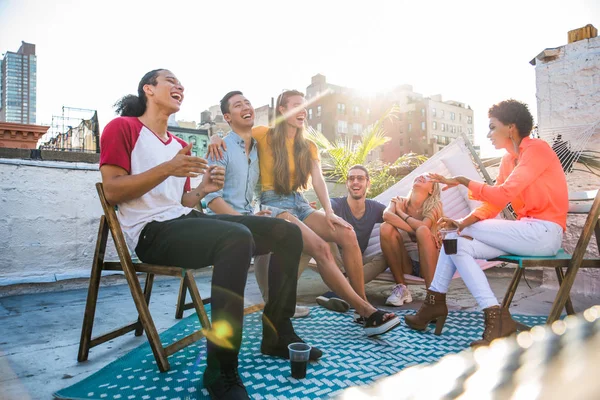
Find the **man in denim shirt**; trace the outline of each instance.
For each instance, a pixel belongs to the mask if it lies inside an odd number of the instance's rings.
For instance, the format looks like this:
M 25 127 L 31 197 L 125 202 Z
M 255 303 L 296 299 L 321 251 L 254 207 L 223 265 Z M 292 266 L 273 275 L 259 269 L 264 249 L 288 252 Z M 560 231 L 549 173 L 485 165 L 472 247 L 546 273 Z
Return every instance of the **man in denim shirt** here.
M 221 110 L 225 119 L 233 129 L 224 139 L 227 149 L 220 160 L 209 159 L 209 164 L 222 166 L 226 168 L 225 182 L 222 189 L 206 197 L 206 202 L 209 210 L 217 214 L 254 215 L 254 191 L 259 178 L 259 168 L 256 142 L 252 137 L 252 128 L 254 124 L 254 110 L 251 104 L 240 91 L 233 91 L 226 94 L 221 101 Z M 268 215 L 269 211 L 256 213 L 256 215 Z
M 233 91 L 226 94 L 221 101 L 220 105 L 223 116 L 232 129 L 224 139 L 224 150 L 220 159 L 216 160 L 212 158 L 208 159 L 209 164 L 223 166 L 225 170 L 225 180 L 223 189 L 210 194 L 205 197 L 209 211 L 216 214 L 253 215 L 255 190 L 260 174 L 256 141 L 252 137 L 252 128 L 254 124 L 254 109 L 249 101 L 241 91 Z M 267 301 L 268 285 L 267 279 L 268 274 L 267 267 L 269 255 L 255 257 L 255 267 L 258 282 L 265 301 Z M 294 317 L 306 317 L 309 313 L 309 308 L 296 306 Z M 256 212 L 256 216 L 270 216 L 270 210 Z

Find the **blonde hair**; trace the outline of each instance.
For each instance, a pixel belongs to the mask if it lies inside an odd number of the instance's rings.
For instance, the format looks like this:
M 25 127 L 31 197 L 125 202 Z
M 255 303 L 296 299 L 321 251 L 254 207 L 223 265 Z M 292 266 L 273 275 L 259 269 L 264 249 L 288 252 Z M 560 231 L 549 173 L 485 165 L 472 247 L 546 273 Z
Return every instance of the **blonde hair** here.
M 289 169 L 289 162 L 286 144 L 287 132 L 287 125 L 284 117 L 279 108 L 280 106 L 285 107 L 292 96 L 300 96 L 304 97 L 304 93 L 294 90 L 287 90 L 280 94 L 277 100 L 275 111 L 275 125 L 268 130 L 268 140 L 271 148 L 274 161 L 274 191 L 279 194 L 289 194 L 298 190 L 304 190 L 308 188 L 308 182 L 312 165 L 310 149 L 311 144 L 314 145 L 311 141 L 305 138 L 304 132 L 304 128 L 298 128 L 294 140 L 293 152 L 295 163 L 294 186 L 290 187 L 291 179 Z
M 433 181 L 432 185 L 433 189 L 432 192 L 423 203 L 423 207 L 422 212 L 423 218 L 428 218 L 432 220 L 432 224 L 431 231 L 434 235 L 438 230 L 438 221 L 443 215 L 443 208 L 441 200 L 441 188 L 439 183 Z M 412 188 L 406 197 L 410 199 L 412 192 Z

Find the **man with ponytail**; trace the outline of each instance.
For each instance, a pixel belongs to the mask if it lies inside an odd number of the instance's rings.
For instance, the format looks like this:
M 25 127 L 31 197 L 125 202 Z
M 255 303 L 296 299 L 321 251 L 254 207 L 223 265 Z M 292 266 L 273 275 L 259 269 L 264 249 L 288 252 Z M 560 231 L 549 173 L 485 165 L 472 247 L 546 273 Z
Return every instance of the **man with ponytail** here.
M 106 197 L 110 204 L 119 206 L 117 212 L 121 226 L 129 244 L 142 262 L 195 269 L 213 265 L 211 314 L 213 330 L 207 334 L 207 365 L 203 379 L 204 385 L 213 399 L 249 399 L 246 390 L 238 373 L 238 357 L 242 336 L 244 293 L 251 257 L 255 254 L 274 253 L 269 285 L 279 294 L 266 304 L 263 316 L 264 325 L 262 349 L 264 353 L 281 357 L 288 356 L 287 344 L 302 341 L 295 333 L 290 319 L 294 312 L 298 262 L 302 248 L 302 238 L 299 228 L 282 220 L 240 215 L 209 216 L 195 209 L 206 195 L 223 188 L 225 172 L 221 166 L 208 166 L 206 160 L 190 155 L 191 146 L 166 131 L 168 118 L 179 110 L 184 97 L 184 88 L 172 72 L 164 69 L 149 71 L 139 83 L 137 96 L 129 95 L 117 102 L 116 108 L 120 115 L 106 126 L 101 137 L 100 169 Z M 191 189 L 190 178 L 203 173 L 202 183 Z M 317 359 L 322 353 L 314 347 L 311 351 L 311 359 Z

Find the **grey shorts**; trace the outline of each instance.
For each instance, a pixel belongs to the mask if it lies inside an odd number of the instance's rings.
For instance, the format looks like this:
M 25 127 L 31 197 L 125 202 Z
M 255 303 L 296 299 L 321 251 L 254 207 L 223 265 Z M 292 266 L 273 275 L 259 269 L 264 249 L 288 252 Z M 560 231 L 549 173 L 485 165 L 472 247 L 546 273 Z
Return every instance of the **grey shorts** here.
M 417 277 L 421 277 L 420 272 L 420 262 L 416 260 L 411 259 L 412 265 L 412 275 Z

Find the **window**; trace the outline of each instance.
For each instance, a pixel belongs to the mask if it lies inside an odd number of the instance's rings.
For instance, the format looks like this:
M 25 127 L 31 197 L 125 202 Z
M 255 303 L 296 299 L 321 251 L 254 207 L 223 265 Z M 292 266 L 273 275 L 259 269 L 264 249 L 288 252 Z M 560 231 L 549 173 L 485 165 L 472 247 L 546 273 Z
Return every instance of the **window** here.
M 366 111 L 367 115 L 368 116 L 370 117 L 371 113 L 371 109 L 369 108 L 368 107 Z
M 357 105 L 353 106 L 353 114 L 354 116 L 358 116 L 360 114 L 360 110 L 359 106 L 355 106 Z
M 444 132 L 446 131 L 446 125 L 447 124 L 443 123 L 441 125 L 441 131 Z
M 422 137 L 422 141 L 423 143 L 427 143 L 427 140 L 426 135 L 423 135 Z
M 473 131 L 472 128 L 468 128 L 467 131 L 468 134 L 471 135 L 472 135 Z
M 426 124 L 423 120 L 421 123 L 421 130 L 424 131 L 426 130 Z
M 434 121 L 432 123 L 433 130 L 437 130 L 437 123 L 438 122 Z
M 450 118 L 451 120 L 455 120 L 455 114 L 454 112 L 450 112 Z
M 343 115 L 347 114 L 346 113 L 346 108 L 344 103 L 337 103 L 337 113 Z
M 467 122 L 468 124 L 472 124 L 472 116 L 468 116 L 467 118 Z
M 308 119 L 311 120 L 313 116 L 313 110 L 312 108 L 308 110 Z
M 338 119 L 337 128 L 337 132 L 340 133 L 348 133 L 348 128 L 347 121 L 339 120 Z
M 401 146 L 402 148 L 403 144 L 403 139 L 402 137 L 398 139 L 399 146 Z
M 444 116 L 444 110 L 440 110 L 440 117 L 443 118 Z
M 459 123 L 462 119 L 462 114 L 459 113 Z
M 322 123 L 317 123 L 316 128 L 316 129 L 318 132 L 322 132 Z
M 412 109 L 411 111 L 408 111 L 408 116 L 409 118 L 412 117 L 413 113 Z
M 352 133 L 355 134 L 361 134 L 362 132 L 362 125 L 358 123 L 353 123 L 352 129 Z
M 317 107 L 316 115 L 317 117 L 321 117 L 322 113 L 322 107 L 323 106 L 319 105 Z
M 411 132 L 412 130 L 412 125 L 410 122 L 408 125 L 408 132 Z
M 423 116 L 424 118 L 425 114 L 425 109 L 423 108 L 421 108 L 421 116 Z

